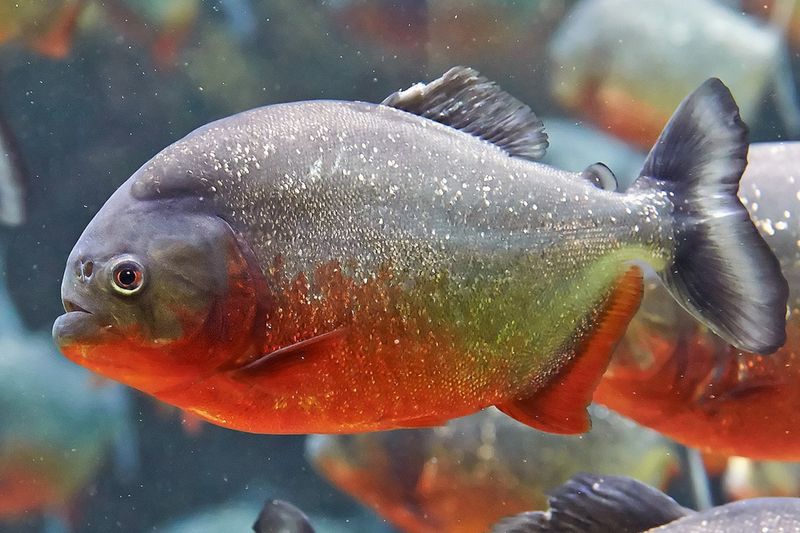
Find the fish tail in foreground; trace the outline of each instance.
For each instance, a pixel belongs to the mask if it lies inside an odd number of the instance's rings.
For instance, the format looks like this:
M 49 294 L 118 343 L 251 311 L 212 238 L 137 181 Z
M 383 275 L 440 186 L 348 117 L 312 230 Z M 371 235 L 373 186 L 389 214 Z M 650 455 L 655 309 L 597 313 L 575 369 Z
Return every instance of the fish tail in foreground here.
M 729 90 L 720 80 L 713 78 L 705 82 L 681 103 L 650 152 L 635 187 L 665 193 L 673 206 L 673 250 L 671 259 L 658 274 L 675 299 L 696 318 L 725 340 L 741 349 L 759 353 L 774 353 L 785 341 L 785 322 L 788 287 L 777 260 L 759 234 L 737 196 L 739 180 L 746 166 L 748 145 L 747 128 L 740 118 L 738 108 Z
M 492 529 L 492 533 L 538 533 L 573 532 L 594 533 L 647 531 L 693 514 L 692 510 L 684 508 L 667 495 L 635 479 L 619 476 L 599 476 L 591 474 L 577 474 L 550 494 L 548 511 L 528 512 L 501 520 Z

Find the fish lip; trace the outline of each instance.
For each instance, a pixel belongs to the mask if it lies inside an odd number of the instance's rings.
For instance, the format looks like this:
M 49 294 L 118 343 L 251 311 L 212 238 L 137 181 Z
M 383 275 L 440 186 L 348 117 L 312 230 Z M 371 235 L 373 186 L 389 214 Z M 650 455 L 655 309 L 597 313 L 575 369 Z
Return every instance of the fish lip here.
M 97 315 L 77 306 L 67 306 L 65 301 L 65 307 L 72 309 L 57 317 L 53 324 L 52 335 L 55 342 L 62 349 L 77 345 L 96 345 L 107 342 L 109 338 L 117 335 L 115 329 L 109 324 L 103 322 Z
M 78 312 L 82 313 L 93 314 L 92 313 L 79 305 L 72 300 L 68 299 L 63 299 L 63 307 L 66 313 Z

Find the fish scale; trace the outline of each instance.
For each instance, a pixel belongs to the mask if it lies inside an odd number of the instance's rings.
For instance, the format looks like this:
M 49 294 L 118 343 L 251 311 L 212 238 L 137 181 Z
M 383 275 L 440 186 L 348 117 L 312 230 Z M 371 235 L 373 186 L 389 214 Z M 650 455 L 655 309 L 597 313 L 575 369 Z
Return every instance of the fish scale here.
M 367 431 L 438 424 L 492 405 L 535 427 L 570 434 L 589 428 L 585 408 L 617 342 L 638 305 L 642 290 L 640 262 L 661 273 L 676 298 L 705 323 L 738 342 L 768 351 L 781 341 L 785 289 L 776 263 L 728 187 L 738 179 L 745 130 L 730 94 L 718 80 L 705 83 L 682 104 L 645 165 L 654 172 L 628 194 L 596 187 L 596 176 L 562 171 L 533 161 L 548 146 L 542 125 L 530 109 L 469 68 L 453 68 L 437 80 L 394 93 L 382 103 L 315 101 L 266 106 L 211 123 L 163 150 L 120 187 L 86 229 L 67 262 L 93 257 L 97 274 L 89 283 L 65 274 L 62 296 L 68 313 L 57 321 L 53 332 L 68 357 L 224 426 L 246 431 L 284 433 Z M 726 246 L 733 238 L 749 246 L 750 261 L 764 272 L 764 279 L 746 280 L 725 269 L 726 278 L 697 287 L 695 276 L 703 271 L 696 249 L 724 265 L 737 258 Z M 720 307 L 718 293 L 763 312 L 742 317 Z M 112 274 L 122 267 L 138 272 L 141 285 L 121 291 Z M 670 151 L 697 137 L 708 151 L 677 159 Z M 732 215 L 745 218 L 722 225 L 719 219 Z M 93 338 L 91 323 L 105 326 Z

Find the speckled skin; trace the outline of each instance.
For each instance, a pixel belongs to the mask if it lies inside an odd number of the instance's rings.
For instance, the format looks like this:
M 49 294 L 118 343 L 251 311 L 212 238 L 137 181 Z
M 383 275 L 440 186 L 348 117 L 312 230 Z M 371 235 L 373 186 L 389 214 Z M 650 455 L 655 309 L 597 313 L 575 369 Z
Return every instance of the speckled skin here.
M 753 532 L 796 533 L 800 532 L 800 498 L 759 498 L 731 503 L 688 516 L 657 528 L 650 529 L 651 533 L 748 533 Z
M 596 400 L 689 446 L 713 453 L 788 461 L 800 460 L 800 390 L 797 386 L 800 371 L 800 200 L 800 142 L 753 144 L 749 152 L 749 163 L 741 181 L 739 196 L 764 239 L 778 258 L 789 286 L 786 344 L 772 355 L 764 356 L 738 350 L 698 324 L 682 310 L 660 286 L 653 286 L 646 294 L 640 311 L 632 321 L 609 369 L 595 395 Z
M 432 424 L 537 391 L 576 355 L 577 344 L 596 327 L 597 316 L 617 279 L 638 259 L 661 269 L 671 257 L 671 202 L 661 191 L 621 194 L 599 190 L 577 175 L 510 156 L 484 141 L 415 115 L 374 104 L 317 101 L 264 107 L 209 124 L 162 151 L 129 179 L 112 197 L 87 228 L 69 259 L 62 296 L 93 312 L 89 320 L 104 331 L 99 338 L 68 316 L 56 328 L 73 327 L 70 338 L 61 337 L 62 349 L 71 359 L 225 426 L 247 431 L 278 433 L 361 431 Z M 99 273 L 108 259 L 121 252 L 139 256 L 154 281 L 137 301 L 99 301 L 97 289 L 75 277 L 80 262 L 92 258 Z M 304 350 L 268 369 L 242 370 L 263 355 L 330 332 L 337 332 L 315 349 Z M 174 273 L 161 273 L 167 261 Z

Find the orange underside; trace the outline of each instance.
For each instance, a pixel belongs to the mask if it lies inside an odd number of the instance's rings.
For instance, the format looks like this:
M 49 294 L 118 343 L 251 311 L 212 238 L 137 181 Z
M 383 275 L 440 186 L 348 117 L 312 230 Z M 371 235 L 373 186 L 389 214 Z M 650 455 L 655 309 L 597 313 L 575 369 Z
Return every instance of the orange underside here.
M 523 486 L 513 476 L 497 476 L 487 477 L 478 471 L 467 474 L 465 469 L 457 464 L 446 464 L 452 459 L 444 458 L 438 461 L 429 461 L 425 466 L 421 477 L 412 495 L 399 494 L 390 469 L 370 462 L 368 467 L 358 468 L 331 459 L 318 465 L 327 478 L 344 491 L 355 496 L 401 530 L 410 533 L 435 533 L 443 531 L 454 533 L 472 533 L 478 531 L 487 531 L 501 518 L 527 511 L 541 509 L 546 506 L 546 497 L 533 487 Z
M 581 96 L 577 102 L 562 102 L 566 105 L 570 106 L 593 122 L 602 130 L 647 150 L 654 144 L 672 113 L 659 108 L 652 103 L 636 99 L 622 87 L 616 87 L 604 80 L 593 83 L 587 83 L 581 92 Z
M 677 355 L 675 344 L 652 339 L 654 363 L 645 368 L 623 363 L 617 357 L 595 393 L 594 400 L 628 417 L 702 451 L 723 455 L 738 455 L 767 460 L 800 461 L 800 362 L 800 313 L 795 311 L 787 325 L 787 344 L 775 354 L 765 356 L 737 351 L 698 326 L 686 336 L 685 349 Z
M 392 282 L 392 273 L 383 270 L 367 283 L 358 283 L 344 275 L 338 265 L 332 264 L 318 268 L 311 283 L 302 276 L 281 285 L 270 320 L 270 343 L 264 353 L 280 351 L 282 355 L 247 364 L 244 369 L 217 373 L 206 380 L 154 393 L 159 398 L 189 410 L 217 424 L 244 431 L 270 433 L 342 433 L 440 425 L 453 418 L 463 416 L 494 404 L 508 409 L 511 415 L 542 430 L 575 434 L 588 429 L 585 408 L 591 398 L 591 392 L 609 360 L 612 349 L 638 305 L 641 293 L 641 274 L 636 267 L 623 276 L 609 298 L 608 309 L 591 311 L 598 324 L 579 341 L 575 362 L 556 375 L 558 386 L 541 388 L 543 401 L 521 394 L 520 387 L 530 387 L 526 377 L 519 375 L 518 362 L 496 356 L 497 346 L 466 350 L 456 330 L 448 330 L 428 315 L 425 307 L 410 300 L 402 284 Z M 320 297 L 309 297 L 312 286 Z M 303 341 L 295 350 L 284 349 Z M 323 339 L 317 344 L 307 342 L 314 338 Z
M 17 465 L 8 465 L 0 469 L 0 517 L 18 517 L 29 512 L 55 508 L 65 503 L 65 497 L 59 489 L 58 484 L 48 473 L 42 470 L 29 468 Z

